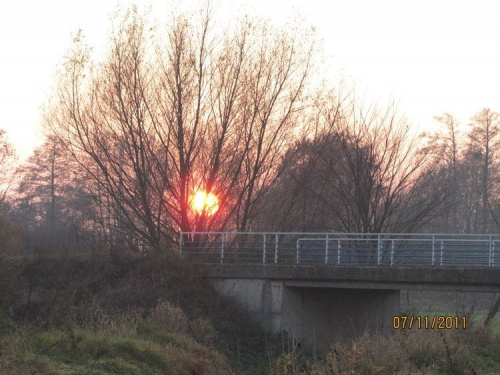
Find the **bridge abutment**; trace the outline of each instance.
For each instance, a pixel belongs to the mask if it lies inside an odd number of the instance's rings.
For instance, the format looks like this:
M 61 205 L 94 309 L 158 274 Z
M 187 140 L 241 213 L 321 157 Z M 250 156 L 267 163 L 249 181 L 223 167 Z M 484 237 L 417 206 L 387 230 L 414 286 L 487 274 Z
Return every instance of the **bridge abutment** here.
M 316 343 L 317 347 L 325 346 L 342 338 L 360 335 L 366 332 L 391 331 L 392 317 L 399 314 L 399 290 L 429 290 L 500 293 L 500 268 L 492 268 L 399 267 L 377 266 L 373 267 L 347 266 L 334 267 L 322 266 L 272 265 L 206 264 L 202 271 L 220 293 L 234 298 L 247 313 L 269 331 L 275 333 L 283 330 L 300 340 Z
M 335 288 L 310 286 L 302 287 L 287 285 L 286 281 L 259 279 L 226 278 L 228 279 L 212 279 L 211 281 L 215 289 L 222 294 L 232 297 L 251 317 L 259 322 L 268 332 L 275 333 L 286 331 L 288 335 L 302 341 L 314 344 L 319 348 L 327 348 L 332 343 L 344 338 L 351 338 L 367 332 L 382 332 L 391 330 L 392 316 L 399 314 L 400 302 L 400 291 L 396 290 Z

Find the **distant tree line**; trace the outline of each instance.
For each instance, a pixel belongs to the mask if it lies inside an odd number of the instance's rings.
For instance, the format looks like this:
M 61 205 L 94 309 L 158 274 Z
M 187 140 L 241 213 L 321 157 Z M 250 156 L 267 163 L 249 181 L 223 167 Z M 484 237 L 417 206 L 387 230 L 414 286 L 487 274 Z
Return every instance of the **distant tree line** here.
M 436 131 L 422 135 L 413 134 L 409 122 L 397 113 L 395 106 L 370 107 L 341 91 L 315 86 L 320 73 L 314 36 L 300 28 L 280 30 L 258 20 L 244 19 L 217 32 L 211 12 L 206 9 L 195 16 L 175 16 L 162 32 L 134 7 L 114 20 L 106 56 L 97 62 L 80 32 L 76 36 L 57 78 L 57 87 L 44 112 L 47 140 L 17 170 L 15 183 L 5 166 L 13 164 L 13 150 L 0 132 L 0 165 L 2 169 L 0 237 L 9 238 L 10 248 L 26 247 L 33 251 L 51 249 L 118 249 L 126 245 L 139 250 L 168 250 L 177 242 L 179 231 L 232 230 L 390 232 L 433 231 L 467 233 L 498 233 L 500 227 L 499 114 L 485 108 L 472 117 L 468 130 L 463 130 L 451 113 L 438 116 Z M 219 210 L 214 214 L 191 210 L 192 195 L 200 189 L 219 197 Z M 2 193 L 9 186 L 9 196 Z

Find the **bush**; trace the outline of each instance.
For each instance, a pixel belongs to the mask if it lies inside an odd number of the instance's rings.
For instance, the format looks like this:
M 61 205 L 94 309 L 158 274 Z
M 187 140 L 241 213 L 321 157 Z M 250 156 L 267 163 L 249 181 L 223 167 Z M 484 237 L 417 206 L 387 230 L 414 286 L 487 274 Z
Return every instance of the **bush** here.
M 168 302 L 160 302 L 152 311 L 150 316 L 148 322 L 158 327 L 166 329 L 171 330 L 175 333 L 187 333 L 189 326 L 189 321 L 181 308 L 175 306 Z
M 208 319 L 201 318 L 197 318 L 192 322 L 191 327 L 191 333 L 194 338 L 199 342 L 204 344 L 213 345 L 215 341 L 216 337 L 216 331 L 211 323 Z

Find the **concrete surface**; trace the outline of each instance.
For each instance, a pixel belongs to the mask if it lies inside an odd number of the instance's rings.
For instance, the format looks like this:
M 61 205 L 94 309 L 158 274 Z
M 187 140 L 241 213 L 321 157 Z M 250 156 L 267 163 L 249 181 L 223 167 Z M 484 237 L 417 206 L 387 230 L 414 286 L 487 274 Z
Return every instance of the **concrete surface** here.
M 285 331 L 294 338 L 314 345 L 320 350 L 341 339 L 360 335 L 366 332 L 392 332 L 392 318 L 400 313 L 400 290 L 416 289 L 421 290 L 500 292 L 500 269 L 449 268 L 437 267 L 420 268 L 390 267 L 343 267 L 265 265 L 202 265 L 202 270 L 217 291 L 235 299 L 242 308 L 268 331 L 274 333 Z

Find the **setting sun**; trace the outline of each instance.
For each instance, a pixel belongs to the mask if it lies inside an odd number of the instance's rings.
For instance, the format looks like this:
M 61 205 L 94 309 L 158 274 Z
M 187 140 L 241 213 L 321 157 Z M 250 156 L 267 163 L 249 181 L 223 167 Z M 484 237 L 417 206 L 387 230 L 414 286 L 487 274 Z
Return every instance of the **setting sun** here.
M 208 194 L 204 191 L 198 191 L 193 197 L 191 205 L 192 210 L 198 214 L 201 214 L 204 209 L 207 215 L 214 215 L 218 211 L 219 207 L 219 201 L 216 195 L 209 193 Z

